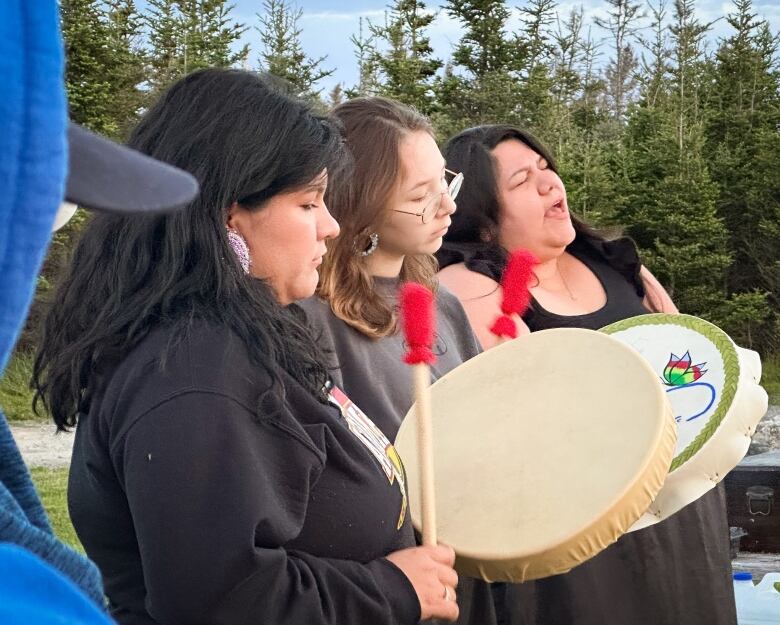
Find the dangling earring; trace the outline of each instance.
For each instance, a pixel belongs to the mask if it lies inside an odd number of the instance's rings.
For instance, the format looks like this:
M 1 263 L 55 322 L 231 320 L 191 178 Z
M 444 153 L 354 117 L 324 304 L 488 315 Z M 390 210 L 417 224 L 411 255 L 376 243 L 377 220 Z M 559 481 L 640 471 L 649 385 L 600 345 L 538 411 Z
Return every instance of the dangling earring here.
M 240 233 L 228 227 L 227 230 L 227 236 L 229 244 L 235 254 L 244 273 L 248 275 L 251 264 L 251 259 L 246 241 Z
M 364 257 L 370 255 L 377 249 L 378 245 L 379 237 L 378 233 L 370 233 L 368 236 L 370 242 L 368 246 L 361 249 L 356 244 L 355 246 L 356 255 L 357 254 Z

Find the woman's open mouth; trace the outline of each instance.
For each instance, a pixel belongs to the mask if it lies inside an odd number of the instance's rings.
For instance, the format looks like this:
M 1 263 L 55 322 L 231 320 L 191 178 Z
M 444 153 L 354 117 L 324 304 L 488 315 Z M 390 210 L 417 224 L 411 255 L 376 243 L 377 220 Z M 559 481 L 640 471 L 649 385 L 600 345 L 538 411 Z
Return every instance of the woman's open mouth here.
M 545 212 L 545 217 L 556 219 L 563 219 L 567 218 L 569 214 L 568 209 L 566 205 L 565 199 L 561 198 L 549 207 Z

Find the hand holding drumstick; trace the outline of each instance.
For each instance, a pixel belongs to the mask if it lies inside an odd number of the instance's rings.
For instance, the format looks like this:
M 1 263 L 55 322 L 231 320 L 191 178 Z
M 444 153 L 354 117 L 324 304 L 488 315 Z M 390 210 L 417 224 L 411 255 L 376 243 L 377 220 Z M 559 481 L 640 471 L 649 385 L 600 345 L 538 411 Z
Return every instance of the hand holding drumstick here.
M 451 547 L 437 544 L 436 533 L 432 437 L 429 384 L 431 379 L 429 365 L 436 361 L 431 348 L 435 331 L 434 304 L 433 294 L 420 284 L 406 283 L 401 290 L 401 320 L 408 348 L 403 361 L 413 366 L 421 473 L 421 506 L 423 546 L 393 553 L 386 557 L 406 574 L 415 589 L 420 602 L 422 619 L 434 617 L 456 620 L 459 612 L 456 600 L 455 589 L 458 579 L 453 567 L 455 555 Z

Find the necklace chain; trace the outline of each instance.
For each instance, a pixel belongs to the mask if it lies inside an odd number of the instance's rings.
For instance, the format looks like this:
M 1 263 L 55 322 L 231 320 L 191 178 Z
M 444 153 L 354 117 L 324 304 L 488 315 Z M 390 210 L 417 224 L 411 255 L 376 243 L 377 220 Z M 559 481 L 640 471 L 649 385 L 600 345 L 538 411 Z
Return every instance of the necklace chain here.
M 567 281 L 564 276 L 559 266 L 556 261 L 556 271 L 558 274 L 570 299 L 573 301 L 578 301 L 578 298 L 574 294 L 570 288 Z M 549 290 L 540 283 L 539 286 L 545 290 Z
M 556 268 L 560 277 L 569 296 L 573 301 L 577 301 L 577 297 L 573 293 L 570 288 L 560 268 L 556 262 Z

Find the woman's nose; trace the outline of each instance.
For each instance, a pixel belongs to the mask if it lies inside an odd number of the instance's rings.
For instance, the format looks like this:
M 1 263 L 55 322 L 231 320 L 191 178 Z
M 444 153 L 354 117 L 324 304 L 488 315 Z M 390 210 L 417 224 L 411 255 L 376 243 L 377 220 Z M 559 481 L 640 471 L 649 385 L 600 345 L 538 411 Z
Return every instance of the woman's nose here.
M 547 170 L 542 170 L 538 172 L 537 181 L 537 188 L 541 194 L 546 194 L 553 190 L 556 186 L 556 178 L 555 174 L 551 172 L 548 168 Z
M 326 206 L 323 205 L 324 210 L 320 221 L 319 228 L 320 239 L 334 239 L 340 234 L 340 226 L 336 220 L 329 211 Z
M 455 201 L 449 193 L 444 191 L 438 212 L 445 215 L 454 213 L 458 209 Z

